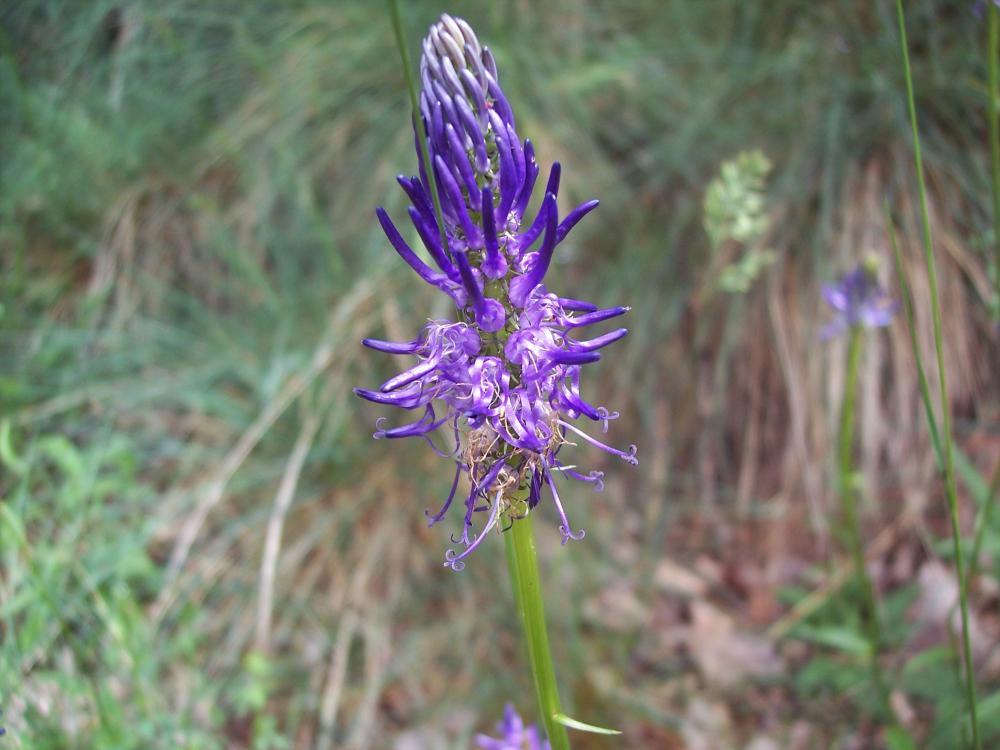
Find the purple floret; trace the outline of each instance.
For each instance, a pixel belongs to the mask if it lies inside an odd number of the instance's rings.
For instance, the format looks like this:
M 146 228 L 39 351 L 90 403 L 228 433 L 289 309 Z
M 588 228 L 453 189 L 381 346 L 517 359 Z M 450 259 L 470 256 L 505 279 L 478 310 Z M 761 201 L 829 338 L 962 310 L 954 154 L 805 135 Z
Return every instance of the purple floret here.
M 548 741 L 542 739 L 537 727 L 533 725 L 525 726 L 523 721 L 514 708 L 512 704 L 508 703 L 505 708 L 503 720 L 496 725 L 496 730 L 500 735 L 499 739 L 480 734 L 475 737 L 479 750 L 550 750 L 550 745 Z
M 976 0 L 971 5 L 972 14 L 979 20 L 983 20 L 987 7 L 987 0 Z M 1000 8 L 1000 0 L 992 0 L 993 5 L 998 8 Z
M 864 264 L 859 264 L 836 284 L 822 286 L 822 293 L 825 300 L 835 313 L 834 318 L 821 330 L 821 338 L 828 340 L 854 327 L 873 328 L 888 326 L 899 306 L 879 284 L 875 269 Z
M 365 339 L 364 345 L 385 353 L 416 357 L 416 362 L 374 390 L 357 388 L 354 393 L 372 402 L 420 412 L 416 420 L 388 428 L 379 419 L 375 438 L 421 437 L 456 464 L 450 494 L 438 512 L 426 511 L 431 526 L 443 519 L 457 496 L 464 496 L 464 521 L 445 557 L 445 565 L 457 570 L 493 529 L 504 529 L 535 507 L 546 491 L 552 495 L 564 543 L 585 534 L 572 529 L 555 484 L 558 475 L 603 488 L 603 472 L 582 473 L 559 457 L 564 445 L 585 441 L 631 464 L 637 463 L 635 445 L 624 451 L 601 442 L 571 422 L 584 417 L 600 424 L 603 432 L 618 414 L 586 401 L 580 392 L 581 367 L 601 358 L 600 350 L 628 334 L 624 327 L 588 339 L 580 329 L 628 313 L 629 307 L 599 308 L 589 302 L 553 295 L 543 282 L 557 248 L 580 219 L 597 206 L 597 201 L 584 202 L 559 222 L 557 198 L 562 170 L 557 162 L 550 171 L 538 212 L 529 223 L 524 216 L 540 172 L 531 142 L 519 140 L 510 106 L 499 86 L 495 61 L 465 21 L 445 15 L 431 28 L 422 45 L 420 109 L 444 226 L 444 248 L 424 165 L 417 147 L 420 176 L 397 178 L 412 205 L 408 210 L 413 227 L 437 268 L 427 265 L 410 247 L 384 209 L 377 209 L 377 217 L 395 251 L 424 281 L 450 296 L 458 310 L 458 321 L 430 320 L 416 339 L 400 343 Z M 468 493 L 458 490 L 462 473 L 470 477 Z M 444 446 L 431 436 L 444 426 Z

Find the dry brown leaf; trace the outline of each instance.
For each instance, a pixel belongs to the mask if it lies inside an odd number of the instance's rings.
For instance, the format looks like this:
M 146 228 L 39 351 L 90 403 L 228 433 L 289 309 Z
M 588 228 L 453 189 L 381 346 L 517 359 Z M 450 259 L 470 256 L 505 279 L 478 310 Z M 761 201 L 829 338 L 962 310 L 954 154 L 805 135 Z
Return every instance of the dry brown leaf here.
M 781 661 L 771 642 L 761 636 L 738 629 L 733 618 L 715 606 L 705 601 L 693 601 L 691 605 L 692 623 L 681 636 L 703 676 L 708 682 L 723 688 L 732 687 L 748 678 L 773 676 L 779 674 L 782 668 Z
M 650 620 L 650 609 L 638 598 L 633 587 L 622 581 L 618 581 L 606 587 L 600 592 L 586 601 L 583 608 L 584 617 L 589 622 L 615 632 L 628 632 L 643 628 Z
M 708 590 L 708 585 L 702 577 L 668 558 L 663 558 L 657 565 L 654 575 L 654 580 L 657 586 L 667 592 L 694 598 L 699 598 L 705 596 Z
M 681 731 L 687 750 L 719 750 L 719 748 L 735 747 L 732 721 L 728 707 L 724 703 L 707 701 L 701 698 L 693 698 L 688 705 L 682 721 Z
M 925 645 L 948 640 L 944 628 L 946 624 L 957 634 L 961 629 L 961 615 L 956 604 L 958 600 L 958 585 L 954 571 L 937 560 L 929 560 L 921 568 L 917 577 L 920 594 L 910 609 L 910 615 L 917 629 L 916 642 Z M 969 629 L 973 655 L 977 659 L 985 658 L 991 647 L 991 641 L 984 631 L 974 611 L 970 611 Z

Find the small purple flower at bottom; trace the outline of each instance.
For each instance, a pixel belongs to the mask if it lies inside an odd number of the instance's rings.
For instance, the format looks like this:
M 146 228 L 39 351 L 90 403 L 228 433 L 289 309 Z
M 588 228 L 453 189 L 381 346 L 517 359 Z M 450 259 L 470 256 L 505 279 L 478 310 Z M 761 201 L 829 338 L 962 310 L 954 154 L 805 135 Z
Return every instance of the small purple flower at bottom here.
M 822 292 L 825 300 L 835 313 L 833 320 L 821 329 L 821 338 L 826 341 L 854 327 L 873 328 L 889 326 L 899 304 L 892 299 L 878 281 L 877 274 L 877 264 L 867 260 L 849 272 L 835 285 L 823 285 Z
M 551 746 L 547 740 L 543 740 L 537 727 L 533 725 L 526 726 L 521 718 L 517 713 L 512 704 L 508 703 L 505 708 L 503 720 L 495 726 L 500 735 L 499 739 L 480 734 L 476 736 L 476 742 L 479 750 L 550 750 Z
M 979 20 L 983 20 L 987 6 L 987 0 L 976 0 L 972 4 L 971 10 L 973 15 Z M 1000 0 L 992 0 L 994 6 L 1000 9 Z

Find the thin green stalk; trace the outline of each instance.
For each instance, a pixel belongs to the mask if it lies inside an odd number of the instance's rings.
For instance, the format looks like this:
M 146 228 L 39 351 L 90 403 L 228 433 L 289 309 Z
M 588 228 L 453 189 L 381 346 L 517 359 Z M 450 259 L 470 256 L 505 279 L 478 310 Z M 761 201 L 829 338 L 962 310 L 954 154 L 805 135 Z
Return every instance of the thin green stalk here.
M 943 473 L 945 465 L 941 440 L 922 357 L 917 339 L 913 301 L 912 294 L 903 263 L 901 251 L 887 201 L 884 206 L 884 215 L 887 229 L 893 250 L 896 273 L 900 288 L 910 341 L 917 369 L 919 389 L 927 420 L 932 444 L 939 468 Z
M 570 747 L 566 728 L 555 719 L 562 713 L 553 663 L 547 634 L 545 614 L 530 512 L 512 523 L 512 527 L 504 534 L 508 563 L 511 574 L 512 587 L 520 616 L 542 721 L 553 750 L 566 750 Z
M 975 680 L 970 641 L 967 587 L 962 550 L 954 467 L 950 409 L 944 360 L 940 302 L 919 135 L 902 0 L 897 0 L 897 11 L 909 114 L 912 133 L 914 158 L 917 176 L 924 249 L 929 281 L 937 367 L 938 373 L 946 489 L 954 549 L 962 628 L 962 646 L 968 707 L 971 723 L 973 746 L 977 750 L 981 748 Z
M 442 248 L 447 248 L 448 244 L 445 226 L 433 168 L 430 161 L 425 124 L 419 110 L 416 80 L 405 39 L 397 0 L 387 0 L 390 15 L 407 85 L 413 123 L 418 135 L 420 157 L 429 185 L 427 186 L 432 198 Z
M 887 717 L 892 717 L 889 695 L 879 660 L 882 642 L 881 627 L 874 587 L 866 567 L 861 533 L 856 504 L 856 479 L 852 461 L 858 376 L 862 343 L 862 331 L 857 327 L 851 327 L 848 347 L 848 360 L 840 422 L 838 449 L 839 486 L 842 512 L 846 528 L 848 544 L 858 586 L 862 593 L 864 605 L 862 614 L 870 646 L 870 668 L 882 709 Z
M 922 357 L 917 341 L 912 295 L 903 263 L 901 250 L 898 241 L 887 200 L 883 207 L 886 226 L 892 248 L 903 304 L 911 346 L 917 368 L 920 393 L 928 424 L 933 448 L 939 469 L 944 472 L 944 460 L 940 437 Z M 1000 481 L 1000 465 L 997 466 L 986 501 L 977 515 L 976 526 L 976 535 L 966 577 L 968 583 L 974 579 L 984 530 L 989 526 L 990 510 L 997 492 L 997 485 Z M 962 677 L 962 668 L 960 659 L 956 656 L 955 663 L 955 671 L 960 690 L 964 688 Z M 962 724 L 962 745 L 966 744 L 968 737 L 968 727 Z M 949 610 L 948 619 L 950 623 L 957 601 Z M 953 635 L 949 628 L 948 633 L 950 642 L 955 646 Z M 957 646 L 953 651 L 958 652 Z
M 1000 51 L 1000 11 L 993 2 L 988 2 L 988 63 L 989 77 L 988 110 L 991 153 L 991 165 L 993 194 L 994 246 L 994 280 L 995 284 L 993 306 L 993 316 L 1000 321 L 1000 115 L 998 115 L 998 57 Z

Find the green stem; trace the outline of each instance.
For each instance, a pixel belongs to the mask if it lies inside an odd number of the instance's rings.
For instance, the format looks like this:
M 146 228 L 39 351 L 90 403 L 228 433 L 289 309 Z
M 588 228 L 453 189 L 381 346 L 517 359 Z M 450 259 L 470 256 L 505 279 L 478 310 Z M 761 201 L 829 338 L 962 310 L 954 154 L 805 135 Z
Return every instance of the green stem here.
M 570 746 L 566 728 L 555 719 L 562 713 L 553 663 L 548 639 L 542 593 L 530 513 L 514 521 L 511 528 L 504 534 L 508 562 L 514 595 L 521 621 L 542 721 L 553 750 L 568 750 Z
M 887 231 L 892 245 L 894 261 L 902 298 L 910 342 L 917 369 L 919 388 L 934 452 L 939 470 L 943 472 L 945 466 L 941 439 L 931 399 L 930 390 L 919 345 L 917 340 L 913 299 L 902 258 L 901 252 L 887 200 L 883 208 Z
M 920 394 L 926 417 L 937 465 L 940 471 L 944 472 L 944 461 L 943 450 L 921 352 L 917 341 L 912 293 L 910 288 L 888 202 L 885 201 L 883 208 L 886 227 L 893 251 L 895 266 L 901 293 L 911 347 L 917 369 Z M 964 689 L 961 661 L 958 655 L 960 650 L 954 642 L 954 634 L 948 629 L 949 643 L 953 649 L 955 672 L 959 690 Z M 961 745 L 966 746 L 968 739 L 968 727 L 963 724 Z M 947 621 L 951 622 L 952 614 L 958 605 L 957 601 L 949 610 Z M 967 575 L 968 580 L 973 579 L 972 564 Z M 977 520 L 977 530 L 981 521 Z M 973 554 L 973 560 L 979 555 Z
M 993 195 L 994 245 L 994 279 L 995 285 L 993 307 L 994 318 L 1000 320 L 1000 115 L 998 115 L 998 57 L 1000 50 L 1000 12 L 993 2 L 988 2 L 988 61 L 989 79 L 988 108 L 991 154 L 991 164 Z
M 846 527 L 847 538 L 858 587 L 861 591 L 864 601 L 862 614 L 870 644 L 870 667 L 874 684 L 886 716 L 892 717 L 889 695 L 879 661 L 882 643 L 881 627 L 874 587 L 866 567 L 861 533 L 856 504 L 856 480 L 852 461 L 857 388 L 862 340 L 861 329 L 852 326 L 848 346 L 848 359 L 839 431 L 838 456 L 839 486 L 842 511 Z
M 973 745 L 976 750 L 981 748 L 975 680 L 970 640 L 967 587 L 962 549 L 954 466 L 950 409 L 944 360 L 940 301 L 919 135 L 902 0 L 897 0 L 897 11 L 909 114 L 912 133 L 914 158 L 917 177 L 925 259 L 927 267 L 938 375 L 946 489 L 954 550 L 962 629 L 962 645 L 968 708 L 971 724 Z

